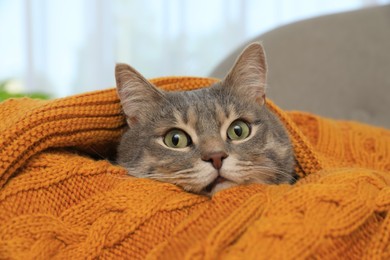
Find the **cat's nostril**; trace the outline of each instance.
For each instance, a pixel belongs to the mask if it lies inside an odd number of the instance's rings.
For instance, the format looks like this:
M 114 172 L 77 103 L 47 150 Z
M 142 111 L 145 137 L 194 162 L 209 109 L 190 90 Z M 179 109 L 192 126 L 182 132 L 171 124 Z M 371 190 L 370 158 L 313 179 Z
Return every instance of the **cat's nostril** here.
M 202 160 L 205 161 L 212 163 L 213 167 L 218 170 L 222 167 L 222 163 L 223 159 L 227 158 L 229 156 L 224 152 L 216 152 L 214 153 L 208 154 L 204 156 L 202 156 Z

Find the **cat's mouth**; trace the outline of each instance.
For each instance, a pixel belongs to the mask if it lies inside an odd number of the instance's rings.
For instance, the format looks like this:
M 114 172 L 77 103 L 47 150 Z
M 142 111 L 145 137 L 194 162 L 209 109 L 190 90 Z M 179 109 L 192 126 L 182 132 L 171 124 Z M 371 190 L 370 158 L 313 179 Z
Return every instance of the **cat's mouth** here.
M 209 193 L 214 189 L 216 185 L 224 182 L 228 180 L 221 176 L 218 176 L 217 178 L 204 188 L 204 191 L 208 193 Z

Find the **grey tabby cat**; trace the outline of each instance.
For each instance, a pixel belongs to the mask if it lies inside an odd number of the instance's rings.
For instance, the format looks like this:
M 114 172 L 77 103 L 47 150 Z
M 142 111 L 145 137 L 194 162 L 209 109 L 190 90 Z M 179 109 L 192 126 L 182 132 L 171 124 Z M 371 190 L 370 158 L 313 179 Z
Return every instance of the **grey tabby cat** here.
M 254 42 L 244 50 L 224 80 L 209 87 L 191 91 L 167 92 L 157 88 L 131 67 L 125 64 L 117 64 L 116 72 L 117 89 L 129 128 L 122 137 L 118 148 L 117 161 L 128 170 L 130 175 L 175 184 L 190 192 L 212 196 L 215 192 L 237 185 L 252 183 L 275 184 L 295 182 L 293 149 L 290 140 L 280 121 L 265 105 L 266 63 L 262 46 Z

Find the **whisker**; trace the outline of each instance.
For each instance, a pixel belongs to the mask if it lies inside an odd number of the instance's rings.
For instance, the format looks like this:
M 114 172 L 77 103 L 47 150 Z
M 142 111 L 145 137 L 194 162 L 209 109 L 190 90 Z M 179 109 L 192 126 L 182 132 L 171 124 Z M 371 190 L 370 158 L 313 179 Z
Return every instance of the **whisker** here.
M 279 174 L 285 177 L 287 177 L 293 180 L 297 181 L 297 178 L 291 173 L 286 172 L 276 169 L 269 168 L 265 167 L 255 167 L 255 169 L 260 170 L 262 174 L 266 174 L 268 176 L 273 176 L 274 173 Z M 265 170 L 267 171 L 262 171 Z
M 181 170 L 173 172 L 175 174 L 182 174 L 193 173 L 194 172 L 193 169 L 185 169 Z
M 250 167 L 245 167 L 239 170 L 243 173 L 246 173 L 245 176 L 240 177 L 243 178 L 249 176 L 249 174 L 254 172 L 255 171 L 259 171 L 263 176 L 274 177 L 279 177 L 274 175 L 276 175 L 276 174 L 280 175 L 284 177 L 287 177 L 292 180 L 297 181 L 297 178 L 291 173 L 290 173 L 280 170 L 279 169 L 270 167 L 257 165 L 253 165 Z
M 174 180 L 178 179 L 183 180 L 193 179 L 194 178 L 189 178 L 186 176 L 165 176 L 161 175 L 159 176 L 150 176 L 147 178 L 154 179 L 159 179 Z
M 266 167 L 260 166 L 256 166 L 254 167 L 253 168 L 261 170 L 267 170 L 273 172 L 279 173 L 285 175 L 290 175 L 292 174 L 278 169 L 276 168 Z

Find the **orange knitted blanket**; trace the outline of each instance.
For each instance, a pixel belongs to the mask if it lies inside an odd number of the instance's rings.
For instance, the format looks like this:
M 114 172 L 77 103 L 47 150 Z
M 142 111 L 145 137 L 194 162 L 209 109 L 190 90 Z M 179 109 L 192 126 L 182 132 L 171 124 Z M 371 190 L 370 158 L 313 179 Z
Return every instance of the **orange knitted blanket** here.
M 237 187 L 223 191 L 210 198 L 184 192 L 174 185 L 127 176 L 124 169 L 111 163 L 108 159 L 124 129 L 124 120 L 115 90 L 111 89 L 47 101 L 24 99 L 5 101 L 0 106 L 0 259 L 90 259 L 95 258 L 114 259 L 251 259 L 288 258 L 337 259 L 341 258 L 390 259 L 390 131 L 357 123 L 332 120 L 301 112 L 285 112 L 268 101 L 268 106 L 277 113 L 288 129 L 293 142 L 297 160 L 297 169 L 302 178 L 296 185 L 253 185 Z M 214 79 L 170 77 L 151 80 L 154 84 L 168 90 L 191 89 L 211 84 Z

